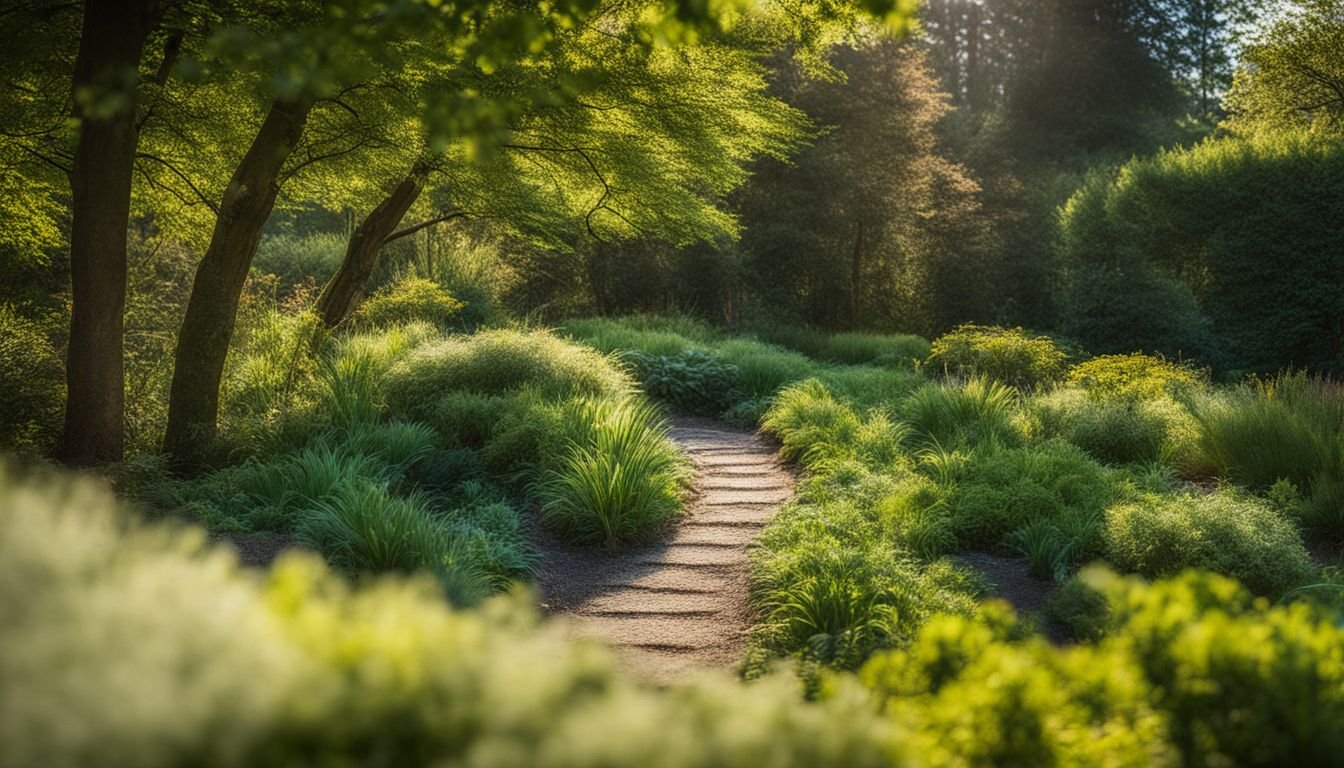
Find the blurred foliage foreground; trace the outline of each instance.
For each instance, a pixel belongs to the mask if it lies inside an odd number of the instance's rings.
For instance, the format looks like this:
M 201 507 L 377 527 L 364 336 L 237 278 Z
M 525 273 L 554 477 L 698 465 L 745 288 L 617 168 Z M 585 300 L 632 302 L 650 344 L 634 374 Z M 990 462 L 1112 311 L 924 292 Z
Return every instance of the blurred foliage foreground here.
M 1344 747 L 1344 629 L 1304 603 L 1273 607 L 1222 577 L 1194 573 L 1149 585 L 1096 572 L 1089 579 L 1110 601 L 1108 630 L 1099 642 L 1058 649 L 1018 627 L 1008 611 L 989 606 L 976 618 L 936 617 L 902 650 L 876 655 L 858 675 L 827 675 L 809 702 L 792 676 L 777 673 L 750 685 L 706 678 L 667 690 L 646 689 L 621 677 L 603 650 L 561 640 L 557 626 L 539 623 L 522 601 L 502 597 L 470 613 L 451 609 L 427 581 L 392 579 L 351 587 L 313 558 L 291 555 L 268 572 L 242 571 L 229 553 L 205 546 L 200 533 L 138 524 L 93 482 L 8 470 L 0 478 L 0 766 L 335 765 L 1001 765 L 1331 765 Z

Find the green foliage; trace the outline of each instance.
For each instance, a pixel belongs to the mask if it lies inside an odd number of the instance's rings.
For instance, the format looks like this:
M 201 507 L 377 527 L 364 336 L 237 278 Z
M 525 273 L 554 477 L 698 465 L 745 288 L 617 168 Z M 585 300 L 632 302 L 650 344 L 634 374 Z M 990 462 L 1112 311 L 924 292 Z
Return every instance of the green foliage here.
M 909 433 L 905 425 L 893 422 L 883 413 L 875 411 L 862 418 L 850 407 L 836 400 L 824 384 L 813 378 L 782 390 L 762 419 L 762 427 L 781 441 L 783 457 L 800 460 L 809 469 L 822 471 L 847 460 L 857 460 L 867 466 L 877 468 L 895 466 L 902 457 L 901 445 Z
M 1110 608 L 1105 595 L 1087 582 L 1080 574 L 1065 581 L 1051 595 L 1043 611 L 1044 618 L 1056 626 L 1064 628 L 1071 639 L 1083 642 L 1094 642 L 1102 638 L 1110 621 Z
M 928 384 L 916 390 L 900 403 L 899 409 L 904 419 L 913 429 L 918 443 L 924 447 L 953 449 L 993 444 L 1014 445 L 1021 440 L 1021 430 L 1015 419 L 1018 406 L 1018 395 L 1010 388 L 991 380 L 973 379 L 962 384 Z
M 352 319 L 357 325 L 375 328 L 383 328 L 422 320 L 441 329 L 451 326 L 464 305 L 436 283 L 422 278 L 405 277 L 390 284 L 361 304 Z
M 1205 569 L 1235 577 L 1257 594 L 1277 595 L 1310 579 L 1315 571 L 1294 524 L 1265 503 L 1227 491 L 1210 494 L 1146 499 L 1113 507 L 1106 512 L 1105 538 L 1107 559 L 1121 569 L 1153 577 L 1174 575 L 1188 568 Z
M 1150 690 L 1137 664 L 1120 652 L 1084 646 L 1058 650 L 1036 637 L 1025 639 L 1008 614 L 987 610 L 981 618 L 938 617 L 927 624 L 907 649 L 877 656 L 862 670 L 861 677 L 887 704 L 894 720 L 911 725 L 911 744 L 929 764 L 973 766 L 1087 765 L 1147 766 L 1176 764 L 1176 751 L 1166 740 L 1166 720 L 1149 699 Z
M 629 391 L 631 384 L 619 367 L 606 357 L 588 348 L 564 341 L 548 333 L 536 331 L 492 330 L 468 336 L 449 337 L 417 347 L 388 373 L 386 388 L 388 403 L 393 412 L 416 416 L 432 410 L 439 398 L 449 393 L 464 391 L 482 394 L 504 394 L 529 387 L 547 397 L 561 398 L 587 395 L 600 396 L 621 395 Z
M 0 304 L 0 445 L 12 448 L 25 448 L 44 453 L 51 448 L 59 431 L 64 398 L 64 365 L 51 343 L 45 324 L 21 317 L 12 306 Z
M 703 322 L 679 316 L 638 315 L 616 319 L 606 318 L 569 319 L 559 327 L 562 332 L 605 353 L 633 351 L 647 355 L 673 357 L 691 349 L 705 349 L 717 342 L 720 336 Z
M 1185 459 L 1188 473 L 1221 477 L 1256 491 L 1267 490 L 1279 480 L 1289 480 L 1306 496 L 1314 495 L 1318 487 L 1324 490 L 1344 478 L 1344 442 L 1344 399 L 1337 384 L 1302 374 L 1285 374 L 1270 380 L 1257 381 L 1197 402 L 1193 412 L 1199 429 L 1192 453 Z
M 1344 713 L 1344 632 L 1333 617 L 1315 614 L 1306 606 L 1271 607 L 1232 581 L 1207 574 L 1191 574 L 1147 589 L 1133 582 L 1106 586 L 1112 607 L 1111 634 L 1113 646 L 1125 650 L 1148 678 L 1156 705 L 1167 714 L 1169 739 L 1182 753 L 1185 764 L 1235 763 L 1245 765 L 1328 765 L 1344 742 L 1334 724 Z
M 1091 396 L 1100 399 L 1153 400 L 1164 396 L 1176 398 L 1189 395 L 1203 384 L 1202 375 L 1186 364 L 1169 361 L 1161 357 L 1139 354 L 1101 356 L 1073 365 L 1068 374 L 1068 381 L 1079 386 Z
M 837 691 L 823 702 L 801 702 L 792 683 L 783 679 L 746 687 L 726 681 L 703 681 L 664 692 L 636 686 L 621 675 L 607 652 L 562 640 L 560 627 L 542 625 L 521 601 L 497 601 L 470 613 L 449 608 L 432 582 L 387 579 L 352 587 L 306 556 L 289 556 L 266 574 L 241 571 L 228 553 L 204 548 L 201 533 L 143 527 L 116 513 L 110 496 L 85 482 L 16 480 L 8 471 L 0 480 L 0 585 L 0 696 L 7 704 L 0 726 L 0 765 L 108 764 L 124 766 L 339 764 L 461 762 L 482 766 L 669 765 L 826 765 L 887 766 L 904 763 L 892 734 L 863 697 Z
M 980 583 L 944 559 L 924 564 L 898 542 L 883 535 L 884 519 L 874 508 L 842 493 L 838 498 L 822 501 L 805 499 L 782 510 L 768 526 L 753 554 L 752 599 L 764 614 L 753 635 L 753 645 L 767 656 L 798 654 L 805 659 L 852 669 L 877 649 L 905 643 L 928 617 L 940 612 L 972 614 Z
M 691 349 L 682 352 L 673 357 L 662 355 L 654 357 L 634 350 L 621 356 L 632 367 L 646 394 L 700 415 L 717 416 L 740 400 L 737 392 L 738 370 L 735 366 L 721 362 L 714 353 Z
M 1183 407 L 1168 399 L 1132 399 L 1124 394 L 1111 397 L 1091 394 L 1074 387 L 1063 387 L 1034 397 L 1028 401 L 1027 408 L 1035 431 L 1045 438 L 1060 437 L 1074 444 L 1101 461 L 1117 464 L 1154 461 L 1165 458 L 1187 443 L 1193 430 L 1192 419 Z
M 322 285 L 335 273 L 345 253 L 347 244 L 345 236 L 335 233 L 322 233 L 300 234 L 283 233 L 264 237 L 260 241 L 252 266 L 261 272 L 277 275 L 281 289 L 288 290 L 307 282 Z
M 926 359 L 931 351 L 931 346 L 927 339 L 913 335 L 888 335 L 872 333 L 848 332 L 836 334 L 830 337 L 825 348 L 824 359 L 848 365 L 874 364 L 878 365 L 909 366 Z
M 1113 496 L 1105 470 L 1076 447 L 1062 441 L 1054 440 L 1019 449 L 993 449 L 976 452 L 951 474 L 953 485 L 948 501 L 953 529 L 961 546 L 994 547 L 1006 544 L 1032 552 L 1035 565 L 1045 574 L 1054 575 L 1099 553 L 1100 518 Z
M 690 480 L 689 465 L 677 447 L 668 439 L 666 424 L 653 406 L 635 401 L 583 400 L 572 406 L 567 416 L 570 433 L 567 450 L 556 466 L 542 475 L 534 491 L 541 504 L 541 520 L 569 541 L 581 544 L 598 544 L 609 547 L 650 540 L 681 512 L 683 495 Z
M 927 623 L 907 649 L 876 656 L 860 675 L 887 702 L 892 718 L 911 729 L 911 746 L 930 763 L 954 765 L 1238 765 L 1329 764 L 1341 741 L 1333 722 L 1344 710 L 1343 629 L 1305 606 L 1275 607 L 1253 598 L 1235 582 L 1211 574 L 1193 573 L 1151 585 L 1092 571 L 1078 590 L 1091 605 L 1098 590 L 1108 605 L 1105 636 L 1097 642 L 1060 648 L 1021 633 L 1003 614 L 986 611 L 978 618 L 941 617 Z
M 1344 68 L 1337 53 L 1344 48 L 1344 25 L 1338 0 L 1294 0 L 1281 10 L 1241 54 L 1242 62 L 1226 100 L 1226 106 L 1234 115 L 1234 124 L 1247 124 L 1251 127 L 1297 127 L 1305 123 L 1320 131 L 1340 134 L 1344 127 Z
M 220 432 L 226 441 L 249 455 L 275 455 L 304 442 L 312 432 L 311 425 L 304 423 L 304 416 L 313 412 L 317 392 L 318 358 L 315 352 L 322 337 L 321 319 L 311 310 L 290 311 L 275 300 L 274 287 L 262 283 L 247 294 L 224 371 L 220 395 Z
M 1092 177 L 1062 209 L 1060 221 L 1061 254 L 1066 270 L 1064 330 L 1096 352 L 1129 352 L 1138 348 L 1180 359 L 1203 358 L 1223 371 L 1271 373 L 1290 366 L 1330 372 L 1340 369 L 1338 324 L 1344 312 L 1339 285 L 1341 241 L 1339 229 L 1324 223 L 1336 220 L 1344 200 L 1344 143 L 1299 131 L 1223 137 L 1126 163 L 1117 173 Z M 1186 317 L 1178 322 L 1144 322 L 1143 315 L 1167 316 L 1179 307 Z M 1215 334 L 1212 345 L 1198 338 L 1211 328 Z
M 934 341 L 926 364 L 932 369 L 957 378 L 984 378 L 1018 388 L 1030 388 L 1053 384 L 1065 376 L 1067 355 L 1048 337 L 1033 336 L 1019 328 L 1011 329 L 967 324 L 959 327 Z
M 450 529 L 432 517 L 427 497 L 414 494 L 404 498 L 391 497 L 381 488 L 370 484 L 345 482 L 338 485 L 334 493 L 313 501 L 305 511 L 297 530 L 299 540 L 326 554 L 331 563 L 355 573 L 414 572 L 423 570 L 439 574 L 444 582 L 447 595 L 457 604 L 473 604 L 489 593 L 490 585 L 486 573 L 468 559 Z
M 748 339 L 737 338 L 723 342 L 715 346 L 715 350 L 722 360 L 738 369 L 740 388 L 747 397 L 754 399 L 770 397 L 785 385 L 805 379 L 817 370 L 816 364 L 799 354 Z

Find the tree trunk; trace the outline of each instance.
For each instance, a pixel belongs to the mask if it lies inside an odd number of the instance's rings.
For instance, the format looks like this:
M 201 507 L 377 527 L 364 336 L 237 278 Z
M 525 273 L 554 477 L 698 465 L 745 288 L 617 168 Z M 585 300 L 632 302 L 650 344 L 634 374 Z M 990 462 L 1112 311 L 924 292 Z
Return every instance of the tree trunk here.
M 424 169 L 416 167 L 372 211 L 354 230 L 348 242 L 344 258 L 339 268 L 322 290 L 317 303 L 318 311 L 327 328 L 338 326 L 362 300 L 368 280 L 377 264 L 381 248 L 422 192 L 425 175 Z
M 133 166 L 138 138 L 135 122 L 136 75 L 153 19 L 145 3 L 89 0 L 85 5 L 81 38 L 73 76 L 74 114 L 81 124 L 70 176 L 72 209 L 71 258 L 72 311 L 66 369 L 67 397 L 59 458 L 69 466 L 87 466 L 120 460 L 124 445 L 124 392 L 123 321 L 127 281 L 127 239 Z M 91 110 L 81 95 L 90 96 L 102 105 Z
M 860 316 L 863 261 L 864 239 L 864 227 L 861 220 L 858 224 L 855 242 L 851 257 L 851 269 L 849 299 L 849 325 L 851 329 L 858 328 Z
M 221 377 L 235 323 L 240 296 L 264 226 L 273 208 L 279 189 L 279 175 L 301 136 L 311 107 L 311 102 L 275 101 L 223 195 L 210 245 L 198 268 L 178 340 L 170 397 L 164 449 L 178 466 L 199 463 L 215 434 Z

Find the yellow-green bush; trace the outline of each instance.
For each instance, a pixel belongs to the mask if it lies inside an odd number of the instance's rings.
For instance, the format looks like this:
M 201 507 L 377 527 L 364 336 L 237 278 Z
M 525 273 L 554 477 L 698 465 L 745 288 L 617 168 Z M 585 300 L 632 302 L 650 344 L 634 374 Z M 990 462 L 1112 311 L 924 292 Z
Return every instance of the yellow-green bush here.
M 1344 733 L 1337 725 L 1344 713 L 1344 626 L 1303 604 L 1273 608 L 1229 579 L 1195 571 L 1155 585 L 1093 571 L 1085 579 L 1105 595 L 1110 607 L 1105 636 L 1097 643 L 1058 648 L 1035 636 L 1027 636 L 1000 610 L 984 610 L 977 619 L 941 616 L 928 622 L 906 649 L 876 656 L 862 671 L 862 679 L 887 701 L 891 717 L 910 731 L 910 747 L 930 764 L 955 766 L 1100 765 L 1124 766 L 1225 765 L 1229 766 L 1334 765 L 1344 744 Z
M 1069 370 L 1068 381 L 1078 385 L 1091 396 L 1102 399 L 1114 398 L 1147 400 L 1163 397 L 1178 397 L 1189 393 L 1203 384 L 1204 375 L 1188 365 L 1173 362 L 1161 357 L 1137 354 L 1100 356 L 1075 365 Z
M 1062 379 L 1066 371 L 1067 356 L 1050 338 L 1031 335 L 1019 327 L 1011 329 L 967 324 L 957 328 L 934 341 L 927 362 L 929 368 L 943 374 L 960 378 L 982 377 L 1020 388 L 1029 388 L 1053 383 Z
M 620 676 L 605 651 L 563 641 L 556 626 L 538 626 L 532 611 L 515 600 L 496 601 L 474 612 L 452 611 L 426 581 L 384 580 L 354 589 L 309 557 L 289 556 L 268 573 L 241 572 L 229 552 L 204 547 L 201 533 L 141 527 L 117 512 L 109 495 L 86 482 L 20 480 L 6 471 L 0 478 L 0 672 L 0 767 L 101 765 L 125 767 L 348 765 L 598 766 L 903 765 L 890 724 L 879 718 L 864 697 L 843 691 L 821 703 L 800 702 L 795 684 L 783 679 L 749 687 L 709 680 L 663 692 L 640 688 Z
M 418 321 L 426 322 L 441 328 L 450 326 L 465 304 L 455 298 L 441 286 L 433 281 L 417 277 L 402 277 L 386 286 L 361 304 L 352 318 L 357 325 L 375 328 L 383 328 Z

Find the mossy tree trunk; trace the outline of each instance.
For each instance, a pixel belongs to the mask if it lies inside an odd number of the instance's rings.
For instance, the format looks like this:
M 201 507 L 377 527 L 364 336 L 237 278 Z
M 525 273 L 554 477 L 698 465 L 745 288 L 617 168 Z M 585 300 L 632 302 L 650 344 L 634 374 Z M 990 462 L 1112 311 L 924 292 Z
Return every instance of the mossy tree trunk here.
M 215 435 L 222 373 L 235 323 L 241 293 L 265 223 L 273 210 L 284 166 L 301 138 L 312 105 L 311 101 L 277 101 L 272 104 L 254 140 L 235 171 L 223 195 L 212 239 L 197 270 L 176 349 L 164 449 L 178 466 L 200 463 Z

